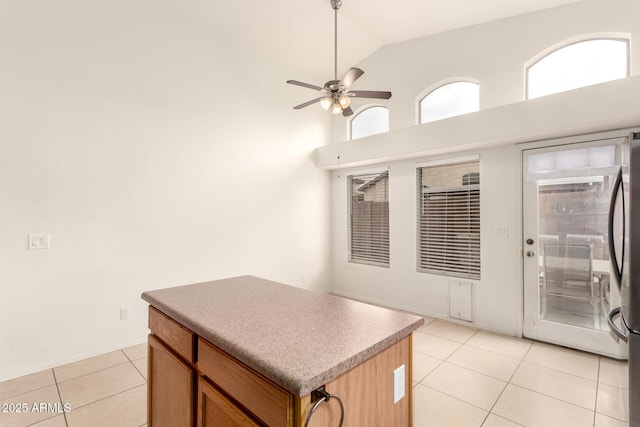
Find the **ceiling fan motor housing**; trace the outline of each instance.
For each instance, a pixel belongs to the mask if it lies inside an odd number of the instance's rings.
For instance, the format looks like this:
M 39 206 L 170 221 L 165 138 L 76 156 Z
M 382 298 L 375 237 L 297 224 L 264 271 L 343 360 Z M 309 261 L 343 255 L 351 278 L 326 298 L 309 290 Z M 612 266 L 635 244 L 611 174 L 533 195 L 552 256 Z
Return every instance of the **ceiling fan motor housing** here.
M 340 84 L 340 80 L 332 80 L 325 83 L 324 88 L 327 92 L 334 93 L 339 92 L 337 93 L 341 93 L 345 91 L 345 86 Z

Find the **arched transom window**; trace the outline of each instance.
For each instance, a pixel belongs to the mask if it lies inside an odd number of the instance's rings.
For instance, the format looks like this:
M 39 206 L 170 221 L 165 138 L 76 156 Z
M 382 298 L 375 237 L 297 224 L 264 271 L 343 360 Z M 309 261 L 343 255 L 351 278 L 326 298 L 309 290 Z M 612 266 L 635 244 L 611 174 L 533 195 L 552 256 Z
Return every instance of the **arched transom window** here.
M 534 63 L 527 68 L 527 98 L 530 99 L 617 79 L 629 76 L 628 40 L 620 39 L 592 39 L 567 45 L 551 52 Z
M 479 107 L 479 84 L 466 81 L 457 81 L 451 83 L 445 84 L 430 92 L 421 100 L 419 105 L 420 111 L 420 123 L 426 123 L 446 118 L 460 115 L 472 112 L 478 111 Z
M 389 109 L 381 106 L 374 106 L 365 109 L 353 117 L 351 121 L 351 139 L 355 139 L 390 131 L 389 130 Z

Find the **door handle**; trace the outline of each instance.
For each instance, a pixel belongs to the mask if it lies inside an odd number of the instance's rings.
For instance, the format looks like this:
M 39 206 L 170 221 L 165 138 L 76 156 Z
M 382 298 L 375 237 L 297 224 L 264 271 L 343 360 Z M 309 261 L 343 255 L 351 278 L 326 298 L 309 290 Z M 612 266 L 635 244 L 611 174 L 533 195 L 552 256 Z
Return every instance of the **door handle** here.
M 536 254 L 532 251 L 527 251 L 526 254 L 526 256 L 530 258 L 534 256 Z
M 620 315 L 620 307 L 617 307 L 609 312 L 607 317 L 607 321 L 609 326 L 611 335 L 617 340 L 622 339 L 625 343 L 628 342 L 628 335 L 620 329 L 618 327 L 614 322 L 614 318 Z M 623 325 L 625 323 L 621 322 Z
M 618 258 L 615 251 L 614 238 L 614 229 L 613 231 L 614 219 L 615 203 L 618 194 L 622 187 L 622 168 L 620 167 L 618 171 L 612 191 L 609 208 L 608 229 L 608 240 L 611 264 L 618 289 L 620 289 L 622 272 L 618 265 Z M 622 202 L 622 215 L 624 215 L 624 195 L 623 193 Z M 623 237 L 624 235 L 624 229 L 625 225 L 623 219 Z M 621 257 L 624 257 L 624 247 L 621 255 Z

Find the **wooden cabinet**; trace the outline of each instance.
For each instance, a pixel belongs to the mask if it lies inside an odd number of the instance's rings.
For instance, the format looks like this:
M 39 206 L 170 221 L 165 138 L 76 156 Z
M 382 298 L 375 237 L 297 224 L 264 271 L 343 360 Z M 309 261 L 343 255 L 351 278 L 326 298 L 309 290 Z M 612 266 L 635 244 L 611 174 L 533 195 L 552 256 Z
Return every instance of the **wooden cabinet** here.
M 189 364 L 195 363 L 195 334 L 180 324 L 153 307 L 149 306 L 149 320 L 148 324 L 152 334 L 162 341 Z
M 198 384 L 198 398 L 197 421 L 198 427 L 259 427 L 260 425 L 250 416 L 226 397 L 224 394 L 217 389 L 206 380 L 200 377 Z
M 179 358 L 167 347 L 151 334 L 148 341 L 148 425 L 155 427 L 193 427 L 194 419 L 194 398 L 195 370 Z
M 251 427 L 258 426 L 281 427 L 303 427 L 307 413 L 312 405 L 310 395 L 299 397 L 284 389 L 154 308 L 150 306 L 148 322 L 152 333 L 149 337 L 148 396 L 148 427 L 155 427 Z M 351 427 L 407 427 L 411 425 L 411 396 L 412 372 L 411 353 L 412 339 L 410 335 L 400 341 L 327 383 L 326 391 L 340 397 L 345 406 L 344 425 Z M 340 408 L 334 400 L 320 405 L 309 423 L 310 427 L 337 427 L 340 417 Z M 406 366 L 405 397 L 397 403 L 393 404 L 393 371 L 401 365 Z
M 231 397 L 249 413 L 266 425 L 286 427 L 293 426 L 293 395 L 231 357 L 202 338 L 198 338 L 198 361 L 197 365 L 199 373 L 221 389 Z

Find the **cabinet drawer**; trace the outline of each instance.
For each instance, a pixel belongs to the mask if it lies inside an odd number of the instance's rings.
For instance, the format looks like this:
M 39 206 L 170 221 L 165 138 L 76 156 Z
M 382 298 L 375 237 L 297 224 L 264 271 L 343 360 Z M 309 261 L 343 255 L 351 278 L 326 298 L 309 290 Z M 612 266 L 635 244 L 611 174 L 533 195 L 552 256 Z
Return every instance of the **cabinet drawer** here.
M 194 350 L 194 334 L 189 330 L 181 325 L 152 306 L 149 306 L 149 328 L 152 334 L 156 336 L 187 361 L 191 363 L 195 363 Z
M 209 379 L 262 422 L 271 427 L 287 427 L 293 425 L 293 396 L 289 393 L 254 371 L 234 359 L 202 338 L 199 338 L 198 347 L 198 360 L 197 367 L 201 374 Z

